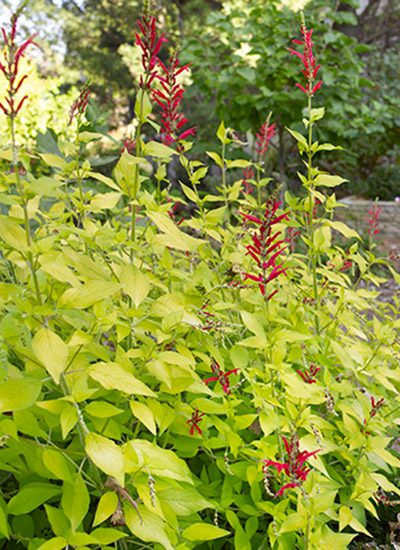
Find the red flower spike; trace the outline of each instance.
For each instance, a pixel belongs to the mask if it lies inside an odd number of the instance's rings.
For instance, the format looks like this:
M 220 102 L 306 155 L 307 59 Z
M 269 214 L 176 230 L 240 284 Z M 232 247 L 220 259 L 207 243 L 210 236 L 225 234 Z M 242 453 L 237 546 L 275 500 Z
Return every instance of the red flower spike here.
M 24 96 L 16 105 L 16 95 L 27 76 L 26 74 L 21 78 L 16 86 L 15 85 L 18 76 L 20 59 L 25 55 L 26 48 L 31 44 L 37 46 L 33 39 L 36 34 L 32 36 L 19 46 L 15 42 L 17 28 L 18 14 L 13 14 L 11 20 L 11 32 L 8 37 L 4 28 L 1 28 L 6 47 L 5 60 L 6 58 L 6 65 L 0 64 L 0 69 L 3 73 L 8 83 L 8 87 L 6 91 L 6 96 L 5 98 L 7 105 L 0 102 L 0 107 L 6 116 L 12 118 L 16 117 L 22 106 L 29 96 Z
M 159 90 L 153 90 L 152 100 L 156 102 L 161 108 L 161 138 L 163 143 L 168 146 L 175 142 L 177 151 L 182 151 L 184 147 L 177 142 L 185 140 L 189 135 L 194 137 L 198 127 L 193 127 L 182 132 L 180 131 L 184 125 L 189 121 L 183 114 L 177 112 L 184 93 L 184 89 L 176 79 L 184 70 L 187 70 L 190 64 L 180 67 L 178 58 L 175 53 L 170 59 L 168 68 L 160 59 L 157 58 L 158 67 L 160 66 L 165 76 L 157 74 L 155 76 L 161 83 L 163 91 Z
M 157 75 L 157 68 L 159 61 L 158 55 L 163 43 L 168 41 L 165 37 L 165 33 L 162 33 L 160 37 L 157 37 L 156 26 L 156 18 L 152 16 L 143 15 L 141 19 L 137 21 L 141 34 L 135 33 L 136 43 L 142 50 L 142 66 L 144 74 L 140 76 L 140 87 L 152 91 L 151 85 L 154 79 Z
M 285 490 L 296 487 L 298 487 L 306 480 L 308 473 L 312 470 L 309 468 L 304 468 L 304 463 L 311 457 L 316 455 L 321 449 L 312 452 L 304 451 L 300 452 L 299 445 L 297 437 L 291 437 L 290 442 L 284 437 L 282 437 L 287 456 L 287 462 L 279 462 L 266 459 L 262 460 L 265 466 L 271 466 L 276 468 L 278 475 L 282 472 L 288 477 L 290 478 L 290 482 L 283 485 L 275 495 L 276 496 L 283 496 Z
M 216 376 L 209 378 L 203 381 L 207 386 L 211 381 L 216 381 L 220 383 L 223 389 L 224 393 L 228 395 L 231 393 L 230 386 L 229 376 L 232 374 L 237 374 L 239 369 L 237 368 L 224 373 L 219 365 L 213 358 L 211 364 L 211 369 Z
M 193 435 L 194 433 L 195 428 L 201 436 L 202 432 L 202 431 L 198 425 L 205 413 L 199 413 L 198 409 L 195 409 L 192 414 L 191 418 L 185 423 L 190 424 L 191 424 L 190 430 L 190 434 Z
M 274 198 L 268 201 L 264 217 L 261 219 L 250 214 L 240 213 L 246 222 L 252 222 L 258 225 L 257 232 L 252 235 L 252 244 L 247 246 L 247 254 L 253 258 L 261 272 L 257 276 L 250 273 L 243 273 L 245 280 L 250 279 L 259 283 L 260 292 L 264 297 L 266 294 L 266 286 L 284 272 L 286 276 L 286 269 L 284 266 L 286 258 L 278 264 L 277 261 L 278 257 L 283 254 L 287 247 L 282 247 L 284 240 L 276 241 L 281 232 L 272 234 L 272 226 L 284 219 L 288 221 L 288 215 L 285 213 L 276 217 L 276 212 L 281 203 Z M 268 296 L 267 300 L 271 299 L 277 292 L 273 292 Z
M 303 64 L 304 69 L 301 71 L 307 81 L 305 85 L 298 83 L 295 84 L 307 95 L 311 96 L 318 90 L 319 90 L 323 82 L 322 80 L 315 84 L 314 82 L 321 65 L 316 65 L 316 63 L 312 48 L 314 47 L 311 38 L 313 30 L 312 29 L 308 31 L 304 24 L 302 24 L 301 29 L 303 40 L 293 40 L 292 42 L 295 44 L 304 46 L 304 52 L 303 54 L 293 49 L 289 48 L 288 49 L 291 54 L 300 58 Z
M 300 370 L 296 370 L 296 372 L 300 375 L 304 382 L 309 384 L 316 383 L 315 375 L 322 369 L 319 367 L 315 367 L 315 365 L 310 365 L 309 369 L 302 372 Z
M 255 149 L 258 154 L 260 158 L 265 155 L 268 148 L 269 143 L 271 139 L 275 133 L 276 124 L 274 123 L 268 127 L 268 120 L 267 120 L 256 135 L 256 144 Z
M 376 203 L 375 203 L 372 210 L 367 210 L 368 213 L 371 214 L 371 218 L 366 217 L 366 221 L 367 221 L 370 227 L 366 230 L 370 236 L 371 237 L 380 232 L 379 227 L 379 215 L 382 209 L 382 206 L 381 208 L 377 208 Z

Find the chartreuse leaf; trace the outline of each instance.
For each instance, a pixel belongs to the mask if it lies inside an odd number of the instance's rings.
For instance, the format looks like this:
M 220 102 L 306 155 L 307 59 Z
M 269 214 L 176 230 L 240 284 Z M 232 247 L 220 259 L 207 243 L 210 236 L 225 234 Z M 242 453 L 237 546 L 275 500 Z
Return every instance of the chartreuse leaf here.
M 43 462 L 46 467 L 55 477 L 64 481 L 73 482 L 71 471 L 67 461 L 64 457 L 59 451 L 52 449 L 45 449 L 42 456 Z
M 347 180 L 339 176 L 327 174 L 320 174 L 315 178 L 314 183 L 317 186 L 331 187 L 335 187 L 340 185 L 346 182 Z
M 26 514 L 37 508 L 51 498 L 57 495 L 61 492 L 61 488 L 62 487 L 48 483 L 34 482 L 24 486 L 15 496 L 13 496 L 7 504 L 8 513 L 16 515 Z
M 135 306 L 138 307 L 146 297 L 150 290 L 150 285 L 145 275 L 137 267 L 132 264 L 127 264 L 122 269 L 120 275 L 121 288 L 132 300 Z
M 61 509 L 45 504 L 44 505 L 49 522 L 52 528 L 53 532 L 56 536 L 70 536 L 71 526 L 69 521 L 65 514 Z
M 162 502 L 166 502 L 170 504 L 178 516 L 186 516 L 200 511 L 206 508 L 213 508 L 214 506 L 198 493 L 192 485 L 182 483 L 178 486 L 174 487 L 169 487 L 161 492 L 159 493 L 159 497 Z
M 7 507 L 6 503 L 2 497 L 0 495 L 0 535 L 6 537 L 8 540 L 9 536 L 9 528 L 7 520 Z
M 326 224 L 330 226 L 333 229 L 339 232 L 347 238 L 351 239 L 352 238 L 356 238 L 360 240 L 361 240 L 361 238 L 357 231 L 354 230 L 349 227 L 344 223 L 338 221 L 326 220 Z
M 177 151 L 159 142 L 151 141 L 146 143 L 143 149 L 143 156 L 151 156 L 162 159 L 166 159 L 174 155 L 178 154 Z
M 162 244 L 169 247 L 184 251 L 192 251 L 205 242 L 204 240 L 195 238 L 181 231 L 167 215 L 159 212 L 148 212 L 146 213 L 162 233 L 161 235 L 155 235 L 153 239 L 154 242 Z
M 37 550 L 61 550 L 67 546 L 67 540 L 63 537 L 56 537 L 47 541 L 40 546 Z
M 57 304 L 61 307 L 80 309 L 84 309 L 104 299 L 105 297 L 110 296 L 119 290 L 120 286 L 118 283 L 109 281 L 99 280 L 92 280 L 78 288 L 73 288 L 66 290 L 60 297 Z
M 19 250 L 23 249 L 27 246 L 26 235 L 24 229 L 16 222 L 12 220 L 5 217 L 0 217 L 0 235 L 3 240 L 9 245 L 13 248 Z
M 211 524 L 205 523 L 194 523 L 183 531 L 182 536 L 183 537 L 190 541 L 201 541 L 214 540 L 231 534 L 229 531 L 219 528 Z
M 223 165 L 222 160 L 219 154 L 215 152 L 212 152 L 206 151 L 206 154 L 212 159 L 213 159 L 216 164 L 221 168 L 223 168 Z
M 180 458 L 172 451 L 163 449 L 150 441 L 136 439 L 128 442 L 125 449 L 125 457 L 128 461 L 132 461 L 135 465 L 134 470 L 136 471 L 138 467 L 147 466 L 153 475 L 174 479 L 178 481 L 182 481 L 193 484 L 190 471 L 185 461 Z
M 36 334 L 32 342 L 32 348 L 35 355 L 43 364 L 56 383 L 59 383 L 60 376 L 67 364 L 68 354 L 68 347 L 59 336 L 50 330 L 42 327 Z
M 123 488 L 124 484 L 124 462 L 122 449 L 111 440 L 100 435 L 91 432 L 86 435 L 85 444 L 85 449 L 88 455 L 95 465 L 105 473 L 114 478 Z
M 155 398 L 156 394 L 132 374 L 116 363 L 105 363 L 101 362 L 90 366 L 87 370 L 89 376 L 101 384 L 105 389 L 115 389 L 127 394 L 139 395 L 143 395 Z
M 351 521 L 353 517 L 352 512 L 347 506 L 341 506 L 339 510 L 339 530 L 342 531 Z
M 26 377 L 27 378 L 19 378 L 6 381 L 0 384 L 0 413 L 13 411 L 27 408 L 35 403 L 41 391 L 41 382 L 35 379 Z
M 148 429 L 153 435 L 156 435 L 157 431 L 153 413 L 146 405 L 140 402 L 136 401 L 130 401 L 130 407 L 132 412 L 134 416 L 140 420 Z
M 95 539 L 98 544 L 107 545 L 112 544 L 116 541 L 129 535 L 117 530 L 110 528 L 99 528 L 92 531 L 91 536 Z
M 93 401 L 88 404 L 85 408 L 85 412 L 94 417 L 99 418 L 109 418 L 120 414 L 124 412 L 124 410 L 116 407 L 110 403 L 105 401 L 99 400 L 97 401 Z
M 131 504 L 126 501 L 124 501 L 123 506 L 126 524 L 131 532 L 140 539 L 146 542 L 157 542 L 163 546 L 167 550 L 173 550 L 173 547 L 167 535 L 164 521 L 158 516 L 150 512 L 144 505 L 140 504 L 138 506 L 139 515 L 137 511 L 133 508 Z
M 294 531 L 296 531 L 305 527 L 307 523 L 307 517 L 302 514 L 298 512 L 294 512 L 296 513 L 291 514 L 285 519 L 280 528 L 279 533 L 284 533 Z
M 110 517 L 115 511 L 118 505 L 118 495 L 114 492 L 107 492 L 101 496 L 97 508 L 93 524 L 95 526 L 101 523 Z
M 74 534 L 75 531 L 82 522 L 88 511 L 90 502 L 89 495 L 86 485 L 79 473 L 72 484 L 67 482 L 63 484 L 61 504 L 64 512 L 70 522 Z

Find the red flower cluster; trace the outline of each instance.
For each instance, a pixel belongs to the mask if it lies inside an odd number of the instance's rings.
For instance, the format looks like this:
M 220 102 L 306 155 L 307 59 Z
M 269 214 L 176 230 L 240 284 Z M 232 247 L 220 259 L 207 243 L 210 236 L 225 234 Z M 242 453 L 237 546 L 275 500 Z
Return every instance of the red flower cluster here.
M 86 84 L 83 89 L 78 98 L 74 102 L 70 110 L 69 124 L 71 124 L 73 119 L 76 115 L 83 115 L 86 109 L 88 102 L 88 98 L 90 91 Z
M 311 364 L 308 370 L 306 368 L 304 372 L 297 370 L 295 371 L 300 375 L 304 382 L 308 383 L 309 384 L 316 383 L 315 375 L 322 369 L 318 367 L 317 367 L 313 364 Z
M 303 40 L 292 40 L 293 43 L 304 46 L 304 54 L 302 54 L 293 49 L 289 48 L 291 55 L 296 55 L 302 60 L 304 68 L 302 72 L 307 81 L 305 87 L 299 83 L 295 83 L 304 93 L 311 96 L 321 87 L 323 81 L 320 81 L 315 84 L 314 83 L 316 76 L 321 65 L 317 65 L 312 50 L 313 44 L 311 38 L 313 30 L 308 31 L 303 23 L 301 27 L 301 32 L 303 36 Z
M 285 437 L 282 437 L 288 457 L 286 462 L 278 462 L 265 459 L 262 461 L 267 466 L 272 466 L 276 468 L 278 474 L 283 471 L 290 478 L 290 482 L 282 486 L 274 496 L 282 496 L 285 490 L 290 488 L 299 487 L 306 480 L 308 473 L 312 470 L 304 467 L 304 463 L 312 456 L 315 456 L 321 449 L 311 452 L 304 451 L 300 452 L 298 438 L 291 438 L 290 444 Z
M 252 235 L 252 244 L 247 246 L 247 254 L 251 256 L 256 262 L 258 267 L 262 272 L 257 275 L 244 273 L 245 280 L 249 279 L 258 282 L 261 293 L 265 297 L 268 283 L 275 279 L 281 274 L 286 273 L 286 269 L 284 268 L 285 260 L 277 265 L 277 260 L 287 247 L 282 247 L 284 240 L 276 240 L 282 232 L 272 233 L 272 226 L 284 219 L 288 220 L 288 216 L 286 213 L 276 216 L 276 212 L 281 203 L 274 198 L 268 200 L 264 220 L 250 214 L 241 213 L 245 220 L 249 222 L 255 222 L 258 226 L 258 231 Z M 268 300 L 276 294 L 276 290 L 268 296 Z
M 202 431 L 198 425 L 205 413 L 199 413 L 198 409 L 195 409 L 193 412 L 191 417 L 186 423 L 191 425 L 190 432 L 191 436 L 192 434 L 193 436 L 195 428 L 197 430 L 199 434 L 202 434 Z
M 267 120 L 256 135 L 256 144 L 255 149 L 258 154 L 260 158 L 264 156 L 268 148 L 269 143 L 271 139 L 275 134 L 276 124 L 274 123 L 268 127 L 269 118 Z
M 249 168 L 250 169 L 243 169 L 243 179 L 244 193 L 250 195 L 251 193 L 254 189 L 251 185 L 249 181 L 250 180 L 254 178 L 255 173 L 253 169 Z
M 156 26 L 156 17 L 144 15 L 137 22 L 141 32 L 142 36 L 135 32 L 136 43 L 142 50 L 142 65 L 144 72 L 144 79 L 142 74 L 140 77 L 140 87 L 143 88 L 152 90 L 151 85 L 154 79 L 157 75 L 158 54 L 164 41 L 167 42 L 167 40 L 164 33 L 157 39 Z
M 17 24 L 19 13 L 14 13 L 11 19 L 11 32 L 8 37 L 4 28 L 1 28 L 6 46 L 5 56 L 6 64 L 0 63 L 0 69 L 8 82 L 8 88 L 5 99 L 6 105 L 0 102 L 0 107 L 6 116 L 13 118 L 17 115 L 28 96 L 26 94 L 16 105 L 15 101 L 15 97 L 20 89 L 22 84 L 27 77 L 27 75 L 22 76 L 18 81 L 19 62 L 24 55 L 25 51 L 29 44 L 38 45 L 33 41 L 34 35 L 29 38 L 19 47 L 16 45 L 15 40 L 17 29 Z
M 161 83 L 162 90 L 153 90 L 153 100 L 156 101 L 161 108 L 162 140 L 165 145 L 169 145 L 173 142 L 183 140 L 191 134 L 194 138 L 197 127 L 190 128 L 181 132 L 182 127 L 188 122 L 188 119 L 178 112 L 179 105 L 182 99 L 184 92 L 183 87 L 177 82 L 177 78 L 183 71 L 187 70 L 190 64 L 180 67 L 177 55 L 176 54 L 171 57 L 169 66 L 164 65 L 160 59 L 157 60 L 164 73 L 164 77 L 157 73 L 157 78 Z M 178 145 L 177 150 L 182 150 Z
M 372 209 L 367 211 L 371 216 L 371 218 L 366 217 L 366 221 L 367 221 L 370 227 L 366 230 L 370 236 L 371 237 L 380 232 L 379 228 L 378 230 L 379 224 L 379 215 L 382 209 L 382 206 L 381 208 L 377 208 L 376 203 L 375 203 Z
M 212 360 L 211 365 L 211 369 L 216 376 L 203 380 L 206 385 L 213 381 L 218 381 L 221 385 L 225 394 L 229 395 L 231 393 L 230 386 L 229 376 L 232 374 L 237 374 L 238 368 L 231 370 L 225 373 L 223 373 L 221 368 L 219 364 L 213 359 Z

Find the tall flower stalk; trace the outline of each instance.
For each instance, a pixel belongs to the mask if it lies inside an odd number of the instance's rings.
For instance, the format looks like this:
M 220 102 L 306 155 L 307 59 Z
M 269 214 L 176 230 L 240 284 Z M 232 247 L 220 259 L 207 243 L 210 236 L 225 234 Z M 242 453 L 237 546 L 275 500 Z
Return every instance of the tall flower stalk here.
M 264 123 L 260 129 L 256 134 L 256 141 L 255 150 L 257 154 L 257 162 L 255 166 L 257 174 L 256 178 L 257 184 L 257 196 L 258 206 L 261 210 L 262 207 L 261 194 L 261 175 L 263 163 L 263 158 L 267 152 L 270 141 L 275 133 L 276 127 L 276 123 L 269 124 L 271 116 L 271 112 Z
M 308 119 L 305 124 L 308 129 L 307 149 L 307 180 L 308 202 L 309 215 L 308 220 L 308 226 L 310 246 L 310 258 L 313 276 L 313 289 L 315 304 L 318 305 L 318 290 L 316 270 L 317 258 L 315 250 L 315 214 L 314 210 L 315 204 L 315 198 L 313 192 L 315 186 L 313 172 L 312 160 L 314 152 L 312 147 L 313 143 L 312 133 L 313 129 L 312 102 L 313 95 L 319 90 L 322 84 L 322 80 L 316 81 L 317 74 L 321 65 L 317 65 L 313 51 L 312 34 L 313 30 L 307 30 L 303 14 L 301 20 L 301 28 L 302 40 L 293 39 L 293 43 L 303 46 L 303 53 L 293 49 L 289 48 L 290 53 L 300 58 L 303 65 L 302 73 L 305 79 L 305 84 L 296 83 L 297 87 L 306 94 L 308 105 Z
M 16 99 L 24 82 L 28 78 L 28 74 L 20 75 L 20 63 L 26 52 L 27 47 L 31 44 L 37 46 L 33 40 L 35 35 L 31 36 L 20 45 L 17 45 L 16 40 L 18 19 L 21 13 L 21 8 L 11 16 L 11 30 L 8 34 L 4 28 L 1 29 L 5 44 L 5 64 L 0 63 L 0 70 L 4 75 L 7 82 L 7 87 L 5 91 L 5 98 L 4 102 L 0 102 L 0 107 L 6 116 L 8 120 L 10 132 L 12 153 L 12 164 L 21 206 L 23 211 L 27 250 L 26 257 L 27 263 L 32 275 L 38 302 L 42 305 L 42 300 L 37 277 L 35 263 L 31 250 L 32 242 L 30 231 L 30 224 L 28 208 L 28 199 L 20 173 L 18 163 L 18 147 L 16 142 L 15 127 L 15 121 L 20 112 L 23 105 L 28 98 L 28 95 L 24 95 L 21 99 Z

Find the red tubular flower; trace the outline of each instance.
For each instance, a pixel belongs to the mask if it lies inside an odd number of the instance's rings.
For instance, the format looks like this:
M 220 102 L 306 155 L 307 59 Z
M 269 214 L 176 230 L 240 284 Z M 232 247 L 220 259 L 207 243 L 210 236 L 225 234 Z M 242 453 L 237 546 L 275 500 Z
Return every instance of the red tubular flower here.
M 308 383 L 309 384 L 316 383 L 315 375 L 322 369 L 312 364 L 307 371 L 307 369 L 306 368 L 304 372 L 297 370 L 295 371 L 300 375 L 304 382 Z
M 88 88 L 88 84 L 86 83 L 82 91 L 79 96 L 74 102 L 71 107 L 70 112 L 69 120 L 68 124 L 71 125 L 72 121 L 75 116 L 84 114 L 88 103 L 88 98 L 90 91 Z
M 141 75 L 139 84 L 141 88 L 152 90 L 151 85 L 154 79 L 157 75 L 158 55 L 160 51 L 162 44 L 167 41 L 164 33 L 159 37 L 157 37 L 156 26 L 156 18 L 153 16 L 144 15 L 137 22 L 141 32 L 141 36 L 139 33 L 135 33 L 136 43 L 142 50 L 142 65 L 145 76 Z
M 375 235 L 381 231 L 378 229 L 379 225 L 379 215 L 382 209 L 382 206 L 381 208 L 377 208 L 377 206 L 375 202 L 374 205 L 372 209 L 367 211 L 371 216 L 371 218 L 366 217 L 366 221 L 367 221 L 370 227 L 366 230 L 370 236 L 371 237 Z
M 202 419 L 202 417 L 206 414 L 204 413 L 199 413 L 198 409 L 195 409 L 192 414 L 191 418 L 185 423 L 190 424 L 191 424 L 190 433 L 192 436 L 194 433 L 195 428 L 197 430 L 199 434 L 202 434 L 202 431 L 198 425 L 198 424 Z
M 304 54 L 290 48 L 288 49 L 291 53 L 291 55 L 295 55 L 299 57 L 303 63 L 304 68 L 302 72 L 307 81 L 305 87 L 299 83 L 295 85 L 300 88 L 306 95 L 313 95 L 321 86 L 323 82 L 320 81 L 314 84 L 316 77 L 321 65 L 316 65 L 315 57 L 312 50 L 313 44 L 311 38 L 313 30 L 312 28 L 309 32 L 303 23 L 300 29 L 304 40 L 292 40 L 293 43 L 304 46 Z
M 276 124 L 274 123 L 268 127 L 268 118 L 256 135 L 256 144 L 255 149 L 258 154 L 260 158 L 264 156 L 268 148 L 269 143 L 271 139 L 275 134 Z
M 243 169 L 243 179 L 244 193 L 250 195 L 254 188 L 250 184 L 249 180 L 253 178 L 255 174 L 253 169 L 249 168 L 250 169 Z
M 170 59 L 170 63 L 168 67 L 161 62 L 158 58 L 158 64 L 162 69 L 164 75 L 155 75 L 160 82 L 162 90 L 153 90 L 153 94 L 152 99 L 160 106 L 162 111 L 161 118 L 162 132 L 161 130 L 162 142 L 166 145 L 170 145 L 171 143 L 183 140 L 190 135 L 194 137 L 198 127 L 193 127 L 182 132 L 182 127 L 189 121 L 178 111 L 184 92 L 183 87 L 177 82 L 177 78 L 183 71 L 188 70 L 190 63 L 180 68 L 178 58 L 175 53 Z M 184 149 L 177 143 L 177 150 L 180 151 Z
M 0 103 L 0 107 L 6 116 L 11 118 L 15 118 L 22 107 L 28 96 L 26 95 L 16 104 L 16 95 L 28 75 L 23 75 L 18 81 L 19 64 L 20 60 L 25 54 L 25 49 L 31 44 L 38 46 L 32 39 L 37 35 L 33 35 L 20 46 L 17 46 L 15 42 L 19 12 L 12 14 L 11 23 L 11 31 L 8 37 L 4 28 L 1 28 L 6 47 L 5 55 L 6 65 L 0 64 L 0 70 L 4 75 L 8 83 L 8 87 L 5 99 L 6 103 Z
M 285 437 L 282 437 L 288 457 L 286 462 L 279 462 L 265 459 L 261 461 L 267 466 L 272 466 L 276 468 L 278 474 L 283 471 L 286 476 L 290 478 L 290 482 L 282 486 L 276 494 L 275 496 L 282 496 L 285 490 L 300 486 L 306 479 L 308 474 L 311 470 L 311 468 L 305 468 L 304 464 L 311 456 L 315 456 L 321 449 L 312 452 L 304 451 L 300 452 L 299 443 L 297 437 L 292 437 L 289 443 Z
M 229 376 L 232 374 L 237 374 L 238 368 L 231 370 L 225 373 L 223 373 L 221 368 L 219 364 L 213 359 L 211 363 L 211 369 L 217 376 L 209 378 L 203 381 L 206 385 L 213 381 L 218 381 L 221 385 L 223 389 L 224 393 L 229 395 L 231 393 L 230 386 Z
M 277 259 L 284 251 L 287 247 L 282 247 L 284 240 L 276 240 L 282 232 L 272 233 L 272 226 L 284 219 L 288 220 L 288 215 L 285 213 L 276 217 L 276 212 L 281 203 L 274 198 L 268 201 L 264 218 L 263 220 L 252 215 L 241 213 L 246 221 L 255 223 L 259 226 L 256 233 L 252 235 L 252 244 L 247 246 L 247 253 L 256 261 L 257 265 L 261 272 L 256 275 L 248 273 L 244 273 L 245 280 L 250 279 L 258 283 L 262 295 L 265 296 L 267 285 L 284 272 L 286 275 L 285 258 L 281 263 L 277 263 Z M 277 291 L 275 291 L 267 297 L 267 301 L 275 295 Z

